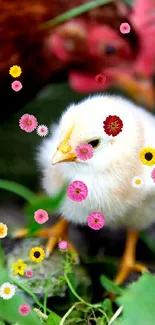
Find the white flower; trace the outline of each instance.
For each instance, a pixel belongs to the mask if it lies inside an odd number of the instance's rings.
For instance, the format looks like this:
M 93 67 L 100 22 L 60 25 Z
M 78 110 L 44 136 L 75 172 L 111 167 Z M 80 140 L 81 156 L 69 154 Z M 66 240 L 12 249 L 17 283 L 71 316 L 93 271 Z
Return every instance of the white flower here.
M 0 288 L 0 297 L 1 297 L 6 300 L 10 299 L 14 296 L 15 292 L 15 286 L 11 284 L 8 282 L 4 283 L 3 283 Z
M 45 125 L 40 125 L 38 126 L 36 131 L 39 136 L 43 137 L 47 136 L 47 135 L 49 131 L 47 126 Z
M 144 184 L 142 178 L 138 176 L 134 176 L 136 177 L 133 177 L 132 182 L 132 186 L 136 188 L 141 188 Z
M 0 238 L 3 238 L 7 236 L 7 231 L 8 229 L 6 225 L 2 223 L 0 223 Z

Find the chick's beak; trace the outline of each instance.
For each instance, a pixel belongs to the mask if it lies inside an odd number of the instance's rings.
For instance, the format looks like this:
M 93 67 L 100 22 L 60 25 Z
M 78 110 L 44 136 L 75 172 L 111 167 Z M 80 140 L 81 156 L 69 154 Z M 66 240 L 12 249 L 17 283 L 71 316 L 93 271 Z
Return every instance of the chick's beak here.
M 53 157 L 52 162 L 53 166 L 54 165 L 61 162 L 70 162 L 75 160 L 77 156 L 76 155 L 72 150 L 71 146 L 69 144 L 65 144 L 61 143 L 58 147 L 56 152 Z

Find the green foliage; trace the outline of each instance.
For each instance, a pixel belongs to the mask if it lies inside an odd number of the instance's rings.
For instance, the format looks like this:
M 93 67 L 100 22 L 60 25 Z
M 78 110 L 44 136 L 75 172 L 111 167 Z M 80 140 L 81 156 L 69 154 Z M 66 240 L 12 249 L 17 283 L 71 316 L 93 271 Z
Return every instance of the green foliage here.
M 18 309 L 20 305 L 20 304 L 25 303 L 25 299 L 23 296 L 16 293 L 15 294 L 10 300 L 5 300 L 1 298 L 0 299 L 0 318 L 2 318 L 2 320 L 6 321 L 12 324 L 17 322 L 18 324 L 19 325 L 25 325 L 29 324 L 34 325 L 41 325 L 41 323 L 39 319 L 34 311 L 31 311 L 30 314 L 25 317 L 24 317 L 18 313 Z M 5 269 L 1 268 L 0 271 L 0 285 L 6 282 L 10 282 L 8 278 L 7 273 Z
M 47 325 L 59 325 L 61 320 L 61 318 L 55 313 L 53 312 L 52 311 L 48 317 L 47 321 Z
M 132 7 L 134 3 L 134 0 L 124 0 L 125 3 Z
M 0 179 L 0 189 L 4 189 L 5 190 L 10 191 L 22 197 L 26 200 L 30 202 L 31 201 L 36 199 L 37 198 L 36 195 L 24 186 L 15 182 L 7 180 Z
M 27 226 L 29 231 L 27 235 L 31 235 L 36 231 L 41 228 L 42 228 L 42 225 L 39 225 L 34 219 L 34 212 L 39 209 L 45 209 L 48 213 L 52 212 L 59 207 L 60 204 L 66 193 L 67 185 L 64 185 L 62 189 L 56 196 L 52 197 L 45 196 L 41 197 L 37 197 L 34 193 L 24 186 L 15 182 L 6 180 L 1 180 L 0 178 L 0 189 L 3 189 L 14 193 L 20 196 L 25 199 L 28 203 L 25 208 L 25 215 L 27 216 L 28 220 L 28 224 Z
M 104 311 L 108 316 L 110 319 L 113 315 L 112 302 L 109 298 L 107 298 L 103 301 L 102 306 L 102 308 Z
M 69 273 L 67 274 L 71 284 L 75 291 L 76 289 L 77 285 L 76 287 L 77 282 L 76 284 L 76 278 L 74 273 Z M 76 301 L 76 299 L 71 290 L 69 288 L 69 298 L 71 303 L 72 301 L 72 303 Z
M 95 0 L 97 1 L 92 1 L 79 6 L 68 11 L 60 15 L 55 18 L 48 21 L 42 24 L 41 27 L 42 29 L 49 28 L 58 24 L 65 22 L 65 21 L 74 18 L 72 17 L 76 17 L 88 11 L 98 7 L 99 6 L 109 3 L 115 0 Z
M 155 275 L 150 274 L 148 273 L 144 273 L 137 282 L 135 282 L 128 286 L 128 288 L 124 290 L 124 291 L 121 297 L 119 297 L 116 301 L 119 305 L 124 307 L 123 312 L 123 316 L 122 316 L 114 322 L 114 325 L 130 325 L 134 324 L 139 325 L 154 325 L 155 323 Z
M 105 276 L 103 275 L 101 275 L 100 280 L 103 287 L 108 291 L 117 295 L 122 295 L 123 293 L 123 289 L 122 289 L 112 281 Z
M 44 209 L 48 212 L 51 213 L 55 211 L 59 206 L 66 193 L 66 190 L 67 186 L 64 186 L 63 188 L 56 196 L 52 197 L 45 196 L 39 197 L 32 201 L 27 205 L 25 207 L 24 212 L 26 216 L 27 216 L 29 220 L 27 225 L 28 229 L 29 230 L 28 235 L 31 235 L 36 231 L 42 228 L 42 225 L 38 224 L 34 219 L 34 214 L 36 210 L 40 209 Z

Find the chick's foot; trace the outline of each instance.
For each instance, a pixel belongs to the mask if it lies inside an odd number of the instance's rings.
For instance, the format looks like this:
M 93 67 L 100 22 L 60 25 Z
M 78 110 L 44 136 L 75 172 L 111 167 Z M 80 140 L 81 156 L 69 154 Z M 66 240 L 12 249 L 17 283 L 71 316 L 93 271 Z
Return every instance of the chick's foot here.
M 34 237 L 47 238 L 48 238 L 48 241 L 46 245 L 45 250 L 46 257 L 48 257 L 53 251 L 56 245 L 57 245 L 61 237 L 61 240 L 67 240 L 68 244 L 68 251 L 78 255 L 76 250 L 71 243 L 68 237 L 68 228 L 69 224 L 66 220 L 62 219 L 60 219 L 56 224 L 51 227 L 47 228 L 44 228 L 40 230 L 35 232 L 33 235 Z M 26 237 L 28 234 L 28 229 L 24 228 L 26 229 L 21 229 L 16 232 L 13 234 L 13 238 L 18 239 L 20 239 Z
M 138 239 L 139 235 L 138 232 L 128 232 L 127 238 L 126 245 L 123 257 L 121 262 L 119 271 L 114 280 L 115 283 L 119 285 L 120 284 L 122 284 L 129 275 L 134 272 L 141 272 L 148 271 L 147 267 L 146 266 L 142 264 L 136 263 L 136 246 Z

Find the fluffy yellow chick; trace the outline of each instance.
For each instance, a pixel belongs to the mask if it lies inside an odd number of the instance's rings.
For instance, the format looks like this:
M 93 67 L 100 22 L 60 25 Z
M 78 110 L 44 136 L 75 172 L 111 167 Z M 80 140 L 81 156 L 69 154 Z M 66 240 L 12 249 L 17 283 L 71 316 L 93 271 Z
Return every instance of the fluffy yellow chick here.
M 133 271 L 142 271 L 146 270 L 145 266 L 136 263 L 135 254 L 135 249 L 138 238 L 138 231 L 147 227 L 155 220 L 154 207 L 155 209 L 155 184 L 151 178 L 151 174 L 155 160 L 155 151 L 145 156 L 148 160 L 144 159 L 144 162 L 149 162 L 150 166 L 145 165 L 140 158 L 141 151 L 145 148 L 155 148 L 155 117 L 140 107 L 138 107 L 129 101 L 120 97 L 105 95 L 95 95 L 86 99 L 79 103 L 70 105 L 63 114 L 58 124 L 53 128 L 51 137 L 42 142 L 38 156 L 38 160 L 43 176 L 42 181 L 44 190 L 50 195 L 57 194 L 65 182 L 70 183 L 76 180 L 81 181 L 87 185 L 88 189 L 88 196 L 83 202 L 76 202 L 70 199 L 67 194 L 57 212 L 66 220 L 78 224 L 87 224 L 88 215 L 96 211 L 102 213 L 105 218 L 105 225 L 111 227 L 118 227 L 122 226 L 128 230 L 128 234 L 126 246 L 119 272 L 115 280 L 116 283 L 122 283 L 125 279 L 127 275 Z M 116 136 L 110 136 L 106 134 L 103 127 L 103 123 L 109 115 L 117 115 L 123 122 L 123 130 Z M 94 149 L 94 155 L 90 160 L 83 161 L 76 157 L 76 147 L 82 143 L 90 143 Z M 60 228 L 64 231 L 66 224 L 63 218 L 59 223 L 58 230 L 60 235 Z M 141 180 L 141 187 L 134 186 L 135 176 Z

